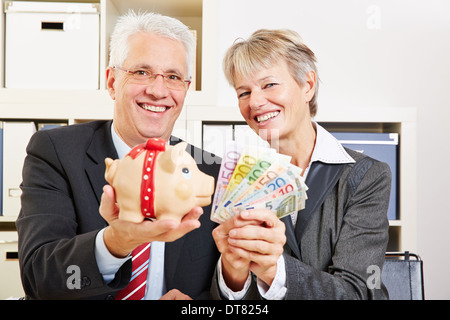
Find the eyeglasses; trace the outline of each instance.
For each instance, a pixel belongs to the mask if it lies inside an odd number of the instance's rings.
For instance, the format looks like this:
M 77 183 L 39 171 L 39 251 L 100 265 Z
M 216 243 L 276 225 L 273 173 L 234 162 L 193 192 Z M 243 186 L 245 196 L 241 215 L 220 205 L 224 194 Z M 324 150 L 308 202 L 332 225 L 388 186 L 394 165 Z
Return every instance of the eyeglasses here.
M 153 73 L 148 70 L 143 69 L 129 70 L 124 69 L 118 66 L 113 66 L 113 68 L 123 71 L 129 74 L 134 81 L 138 84 L 152 84 L 156 80 L 157 76 L 161 76 L 163 78 L 165 86 L 169 89 L 176 90 L 186 90 L 191 82 L 190 80 L 184 80 L 177 74 L 172 73 L 170 74 L 163 74 Z

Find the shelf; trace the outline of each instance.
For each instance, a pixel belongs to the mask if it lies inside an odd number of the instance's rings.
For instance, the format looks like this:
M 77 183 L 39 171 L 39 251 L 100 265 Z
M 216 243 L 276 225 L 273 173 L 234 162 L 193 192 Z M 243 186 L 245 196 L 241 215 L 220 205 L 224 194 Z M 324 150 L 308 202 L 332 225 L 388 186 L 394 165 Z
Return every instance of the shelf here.
M 0 223 L 7 222 L 14 222 L 14 224 L 17 218 L 17 216 L 0 216 Z
M 15 224 L 17 217 L 13 216 L 0 216 L 0 232 L 3 231 L 16 231 L 16 226 Z
M 31 119 L 108 119 L 112 118 L 113 110 L 113 103 L 106 90 L 44 90 L 22 89 L 3 89 L 0 89 L 0 119 L 18 119 L 22 118 Z

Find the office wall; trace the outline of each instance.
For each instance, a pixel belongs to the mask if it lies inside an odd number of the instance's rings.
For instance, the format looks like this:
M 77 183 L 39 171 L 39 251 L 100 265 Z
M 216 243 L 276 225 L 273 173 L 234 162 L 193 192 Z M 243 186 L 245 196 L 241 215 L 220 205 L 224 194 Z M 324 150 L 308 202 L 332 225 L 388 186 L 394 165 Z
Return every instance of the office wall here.
M 218 68 L 221 69 L 223 56 L 227 48 L 239 37 L 245 38 L 258 28 L 290 28 L 298 31 L 306 43 L 317 55 L 320 79 L 319 110 L 347 106 L 359 108 L 393 108 L 416 107 L 418 112 L 417 161 L 418 165 L 417 180 L 418 199 L 410 198 L 418 205 L 418 253 L 424 261 L 426 299 L 450 299 L 450 278 L 446 276 L 446 266 L 450 265 L 450 257 L 448 247 L 450 243 L 450 164 L 450 31 L 450 1 L 388 0 L 329 0 L 309 1 L 287 0 L 221 0 L 218 8 L 219 14 L 218 27 L 219 55 Z M 235 94 L 220 71 L 218 105 L 226 107 L 236 106 Z

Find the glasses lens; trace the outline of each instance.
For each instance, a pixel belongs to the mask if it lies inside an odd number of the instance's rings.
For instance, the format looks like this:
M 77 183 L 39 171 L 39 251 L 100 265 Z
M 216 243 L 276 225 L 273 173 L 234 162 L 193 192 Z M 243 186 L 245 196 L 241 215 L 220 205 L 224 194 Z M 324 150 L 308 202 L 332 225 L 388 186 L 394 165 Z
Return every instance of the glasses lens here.
M 183 90 L 187 89 L 187 82 L 182 79 L 179 75 L 175 74 L 168 74 L 166 75 L 153 73 L 149 71 L 145 70 L 136 70 L 134 71 L 129 71 L 132 78 L 136 83 L 141 84 L 151 84 L 155 81 L 158 76 L 162 77 L 165 85 L 168 89 L 177 90 Z M 119 69 L 125 71 L 127 70 Z
M 186 82 L 183 81 L 180 77 L 172 75 L 166 75 L 168 76 L 164 76 L 164 78 L 166 85 L 167 88 L 175 90 L 182 90 L 186 89 Z

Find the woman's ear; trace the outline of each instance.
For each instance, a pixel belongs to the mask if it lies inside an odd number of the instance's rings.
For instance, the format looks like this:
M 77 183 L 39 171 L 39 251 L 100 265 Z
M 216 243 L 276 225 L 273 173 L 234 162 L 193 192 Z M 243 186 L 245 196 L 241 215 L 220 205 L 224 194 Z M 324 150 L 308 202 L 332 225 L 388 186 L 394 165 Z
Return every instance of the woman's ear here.
M 112 67 L 108 67 L 106 70 L 106 81 L 108 92 L 110 96 L 114 101 L 115 99 L 115 91 L 114 84 L 116 79 L 115 76 L 115 71 Z
M 305 74 L 305 97 L 307 101 L 305 102 L 307 102 L 311 101 L 314 96 L 316 87 L 316 73 L 312 70 Z

